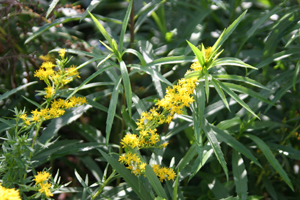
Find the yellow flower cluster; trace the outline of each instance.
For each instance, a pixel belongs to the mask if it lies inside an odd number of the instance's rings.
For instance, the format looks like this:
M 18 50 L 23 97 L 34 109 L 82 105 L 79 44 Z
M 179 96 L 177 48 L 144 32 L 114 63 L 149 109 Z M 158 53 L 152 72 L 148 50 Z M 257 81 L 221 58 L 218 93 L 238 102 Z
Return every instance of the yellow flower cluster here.
M 59 54 L 62 60 L 57 60 L 57 65 L 55 65 L 51 62 L 44 62 L 39 70 L 36 71 L 34 76 L 39 78 L 39 79 L 44 81 L 48 85 L 45 89 L 46 96 L 44 96 L 47 100 L 47 104 L 46 108 L 38 110 L 37 109 L 31 112 L 32 116 L 28 118 L 26 113 L 22 114 L 20 117 L 27 126 L 31 125 L 33 123 L 37 123 L 46 120 L 56 118 L 64 114 L 66 109 L 82 105 L 86 103 L 86 97 L 72 97 L 68 100 L 58 99 L 56 101 L 55 96 L 56 91 L 66 84 L 72 81 L 75 77 L 79 77 L 77 69 L 73 64 L 70 68 L 63 68 L 67 61 L 67 58 L 65 58 L 65 49 L 60 49 Z M 55 66 L 59 70 L 54 70 Z
M 159 145 L 160 139 L 156 127 L 162 124 L 171 122 L 175 114 L 183 114 L 183 107 L 189 107 L 192 102 L 194 101 L 193 94 L 195 88 L 198 80 L 195 78 L 187 79 L 183 78 L 178 81 L 178 83 L 172 87 L 168 87 L 165 95 L 163 99 L 157 101 L 154 107 L 147 112 L 142 112 L 140 119 L 137 120 L 137 130 L 139 130 L 139 135 L 131 134 L 131 133 L 124 136 L 120 143 L 123 148 L 129 147 L 133 149 L 152 148 L 165 148 L 169 143 L 164 143 Z M 146 163 L 141 161 L 138 155 L 129 151 L 130 152 L 126 153 L 119 157 L 119 162 L 120 162 L 128 166 L 127 168 L 131 170 L 135 175 L 141 175 L 144 171 Z M 159 165 L 153 165 L 152 167 L 154 171 L 159 178 L 162 183 L 166 179 L 170 180 L 174 180 L 176 175 L 173 169 L 168 168 L 164 167 L 160 168 Z M 205 62 L 209 62 L 211 58 L 212 47 L 208 47 L 203 53 L 205 58 Z M 196 71 L 201 71 L 202 67 L 198 61 L 196 61 L 190 66 L 191 70 Z
M 15 190 L 13 187 L 12 189 L 6 188 L 2 186 L 1 187 L 1 182 L 0 185 L 0 199 L 3 200 L 21 200 L 20 195 L 18 190 Z
M 164 167 L 160 168 L 158 164 L 152 166 L 153 170 L 157 176 L 158 176 L 160 181 L 162 182 L 167 179 L 169 180 L 173 180 L 173 182 L 176 175 L 173 169 L 168 168 Z
M 47 120 L 59 117 L 65 113 L 64 109 L 68 109 L 73 107 L 77 107 L 86 103 L 86 98 L 84 97 L 76 97 L 72 96 L 69 100 L 59 99 L 51 101 L 51 107 L 47 109 L 47 108 L 31 111 L 32 116 L 28 118 L 26 113 L 25 113 L 20 116 L 24 123 L 29 126 L 33 123 L 37 123 L 41 121 Z
M 51 176 L 49 173 L 44 171 L 45 172 L 38 172 L 38 175 L 35 175 L 35 177 L 34 181 L 36 182 L 35 185 L 39 185 L 40 189 L 39 188 L 39 192 L 46 195 L 46 197 L 52 197 L 53 195 L 50 190 L 50 189 L 52 185 L 52 184 L 48 182 L 48 181 Z
M 140 157 L 137 154 L 129 152 L 119 157 L 119 162 L 120 162 L 127 165 L 126 169 L 127 168 L 130 169 L 132 173 L 134 173 L 136 175 L 140 175 L 145 172 L 146 163 L 141 161 Z
M 55 65 L 50 61 L 44 62 L 40 68 L 39 70 L 35 71 L 34 76 L 39 78 L 39 79 L 44 81 L 47 85 L 46 89 L 45 87 L 46 95 L 44 96 L 47 100 L 53 97 L 58 89 L 72 81 L 76 77 L 80 78 L 79 74 L 75 66 L 73 64 L 72 66 L 68 68 L 64 68 L 64 65 L 67 61 L 67 59 L 64 59 L 65 55 L 65 49 L 60 49 L 59 54 L 62 60 L 57 64 L 59 65 Z M 55 71 L 54 68 L 58 68 Z

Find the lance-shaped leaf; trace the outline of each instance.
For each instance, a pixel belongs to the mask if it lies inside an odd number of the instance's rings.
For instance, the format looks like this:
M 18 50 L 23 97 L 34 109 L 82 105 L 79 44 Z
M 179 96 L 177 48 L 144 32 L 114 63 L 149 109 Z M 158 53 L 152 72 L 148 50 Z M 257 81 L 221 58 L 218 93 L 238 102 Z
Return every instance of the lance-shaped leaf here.
M 224 158 L 223 151 L 222 153 L 221 148 L 215 134 L 216 134 L 210 126 L 207 120 L 205 118 L 202 123 L 202 128 L 208 139 L 213 149 L 216 156 L 224 171 L 227 179 L 228 181 L 228 171 L 225 159 Z
M 287 174 L 275 157 L 273 154 L 273 153 L 264 141 L 258 137 L 253 135 L 248 134 L 244 136 L 248 138 L 249 138 L 256 143 L 265 156 L 269 162 L 275 169 L 280 175 L 282 178 L 293 191 L 294 191 L 293 185 L 292 184 Z
M 250 65 L 245 63 L 241 60 L 237 58 L 229 57 L 225 57 L 227 58 L 221 58 L 214 61 L 210 67 L 211 68 L 215 66 L 226 66 L 224 65 L 231 66 L 236 66 L 241 67 L 255 69 L 255 70 L 258 69 Z
M 105 38 L 108 42 L 111 48 L 112 46 L 113 48 L 113 44 L 112 39 L 102 25 L 98 20 L 99 19 L 97 19 L 88 11 L 92 19 L 96 25 L 96 26 L 99 30 L 101 33 Z
M 232 159 L 232 168 L 234 179 L 235 184 L 236 192 L 240 200 L 246 200 L 247 198 L 248 185 L 247 182 L 248 182 L 247 177 L 247 171 L 246 171 L 244 162 L 242 158 L 239 153 L 235 150 L 233 150 Z
M 38 83 L 37 81 L 33 81 L 35 82 L 31 82 L 24 85 L 20 86 L 5 93 L 0 96 L 0 101 L 1 101 L 6 98 L 15 93 L 31 85 Z
M 218 81 L 219 84 L 221 88 L 235 100 L 244 108 L 248 111 L 253 115 L 260 119 L 250 108 L 244 101 L 239 98 L 237 94 L 236 94 L 229 88 L 224 84 L 222 82 Z
M 41 27 L 36 31 L 29 37 L 26 40 L 24 44 L 26 44 L 30 41 L 44 32 L 50 28 L 56 25 L 69 22 L 72 21 L 76 21 L 80 19 L 81 15 L 72 15 L 74 16 L 63 17 L 53 21 L 52 23 L 48 24 L 48 23 Z
M 228 28 L 223 31 L 221 35 L 218 39 L 213 46 L 213 48 L 214 50 L 219 49 L 222 45 L 235 29 L 242 19 L 244 15 L 245 15 L 247 11 L 244 11 Z
M 223 75 L 211 75 L 215 78 L 219 80 L 227 80 L 243 82 L 251 85 L 257 87 L 267 90 L 271 91 L 270 90 L 270 89 L 265 86 L 264 86 L 260 83 L 252 79 L 246 77 L 235 75 L 231 75 L 225 74 Z
M 211 81 L 218 94 L 222 100 L 227 109 L 230 110 L 228 103 L 228 102 L 225 95 L 223 91 L 216 80 L 213 78 L 212 77 L 212 81 Z
M 120 77 L 113 89 L 113 91 L 109 106 L 107 119 L 106 122 L 106 143 L 108 146 L 109 138 L 110 134 L 114 118 L 117 104 L 118 102 L 118 95 L 121 84 L 121 79 Z
M 203 67 L 205 63 L 205 59 L 203 53 L 198 49 L 200 48 L 198 48 L 188 41 L 187 42 L 191 48 L 194 53 L 196 57 L 199 62 L 200 66 L 201 66 Z
M 131 112 L 132 104 L 132 93 L 130 81 L 126 65 L 125 65 L 124 61 L 121 61 L 120 64 L 120 68 L 122 76 L 125 92 L 127 105 L 130 117 L 132 116 L 132 110 Z
M 133 0 L 130 1 L 130 2 L 124 18 L 121 31 L 119 41 L 119 52 L 122 52 L 123 48 L 123 43 L 124 37 L 128 23 L 132 7 L 133 1 Z
M 266 103 L 269 104 L 273 105 L 274 104 L 263 96 L 256 92 L 248 88 L 244 87 L 240 85 L 238 85 L 231 83 L 222 83 L 224 84 L 232 90 L 237 91 L 242 93 L 247 94 Z

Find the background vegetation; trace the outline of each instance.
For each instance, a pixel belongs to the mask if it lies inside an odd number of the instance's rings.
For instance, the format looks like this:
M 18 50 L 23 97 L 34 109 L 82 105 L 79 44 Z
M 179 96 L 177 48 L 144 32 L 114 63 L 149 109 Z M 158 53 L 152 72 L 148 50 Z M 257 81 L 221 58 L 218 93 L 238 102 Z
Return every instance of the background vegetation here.
M 66 98 L 75 93 L 87 97 L 88 103 L 82 107 L 71 109 L 64 116 L 44 122 L 39 138 L 40 147 L 35 149 L 30 164 L 36 172 L 48 168 L 53 176 L 58 173 L 61 178 L 60 183 L 64 184 L 72 181 L 68 186 L 53 189 L 54 199 L 89 199 L 97 193 L 96 199 L 137 199 L 141 198 L 133 186 L 112 162 L 116 155 L 123 152 L 120 142 L 125 134 L 134 130 L 133 125 L 140 116 L 141 111 L 147 111 L 155 104 L 156 100 L 164 97 L 168 83 L 174 84 L 185 75 L 196 55 L 187 41 L 196 46 L 203 44 L 206 47 L 213 46 L 223 31 L 241 17 L 238 24 L 219 50 L 224 50 L 218 58 L 233 57 L 257 68 L 257 70 L 227 65 L 213 67 L 209 73 L 213 75 L 236 75 L 257 81 L 249 85 L 246 78 L 238 82 L 233 78 L 222 78 L 233 85 L 228 85 L 260 119 L 253 116 L 230 95 L 225 95 L 229 105 L 229 111 L 211 82 L 205 89 L 206 94 L 209 85 L 209 98 L 203 105 L 202 115 L 212 127 L 222 151 L 224 162 L 220 161 L 219 156 L 212 147 L 208 136 L 203 133 L 202 144 L 200 150 L 193 126 L 197 121 L 193 116 L 194 111 L 187 108 L 182 115 L 177 115 L 171 123 L 157 128 L 162 140 L 170 144 L 161 151 L 149 150 L 141 151 L 141 155 L 151 162 L 161 162 L 162 165 L 173 168 L 177 174 L 176 181 L 166 181 L 156 188 L 154 183 L 141 176 L 136 187 L 146 186 L 151 196 L 177 199 L 300 199 L 300 175 L 299 171 L 300 147 L 299 121 L 300 91 L 299 65 L 300 1 L 254 0 L 163 0 L 134 0 L 130 11 L 130 1 L 120 0 L 66 1 L 0 1 L 0 71 L 0 116 L 1 161 L 0 180 L 6 180 L 4 163 L 7 156 L 5 149 L 12 148 L 13 156 L 22 155 L 23 150 L 13 149 L 21 141 L 17 138 L 9 144 L 10 125 L 15 123 L 13 109 L 33 111 L 37 107 L 25 98 L 42 104 L 44 97 L 37 95 L 46 85 L 34 77 L 34 73 L 44 61 L 56 61 L 58 49 L 65 48 L 71 64 L 79 66 L 80 79 L 76 79 L 61 91 L 61 96 Z M 22 183 L 15 182 L 9 185 L 1 184 L 7 187 L 24 189 L 22 199 L 34 194 L 23 188 Z M 23 170 L 31 177 L 35 171 L 26 171 L 22 164 L 25 160 L 19 160 L 16 169 Z M 118 47 L 116 51 L 110 52 L 111 44 L 110 37 L 114 39 Z M 100 22 L 108 35 L 103 34 L 94 20 Z M 122 69 L 122 61 L 128 70 Z M 118 175 L 109 177 L 117 170 Z M 87 9 L 94 15 L 93 20 Z M 223 165 L 226 161 L 227 173 Z

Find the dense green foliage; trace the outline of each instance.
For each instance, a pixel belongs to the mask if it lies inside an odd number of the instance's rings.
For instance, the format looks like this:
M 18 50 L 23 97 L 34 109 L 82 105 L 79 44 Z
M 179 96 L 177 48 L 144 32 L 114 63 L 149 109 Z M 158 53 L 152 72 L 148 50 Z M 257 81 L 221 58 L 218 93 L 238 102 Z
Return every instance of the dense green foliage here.
M 0 107 L 0 139 L 1 143 L 0 166 L 0 182 L 3 187 L 19 189 L 22 199 L 45 198 L 35 182 L 37 172 L 46 171 L 54 175 L 48 180 L 54 185 L 50 188 L 54 199 L 237 199 L 270 199 L 279 200 L 300 199 L 300 136 L 299 132 L 300 82 L 299 74 L 300 34 L 300 2 L 269 0 L 118 0 L 100 0 L 71 2 L 67 0 L 35 3 L 23 0 L 1 3 L 0 50 Z M 80 76 L 67 85 L 55 90 L 55 97 L 69 99 L 86 96 L 87 104 L 66 110 L 64 115 L 43 121 L 38 125 L 27 126 L 20 118 L 25 111 L 30 115 L 30 111 L 50 104 L 50 99 L 44 98 L 46 84 L 34 75 L 44 61 L 60 64 L 58 53 L 60 49 L 66 49 L 66 57 L 72 58 L 62 65 L 76 65 Z M 159 113 L 161 122 L 163 115 L 172 117 L 172 123 L 157 123 L 150 118 L 141 124 L 145 112 L 153 115 L 173 88 L 184 87 L 177 82 L 198 79 L 193 91 L 193 101 L 178 114 L 168 115 L 168 108 Z M 158 133 L 157 143 L 144 145 L 144 140 L 137 145 L 129 145 L 124 138 L 130 134 L 141 135 L 141 129 L 149 127 Z M 135 160 L 134 170 L 119 162 L 122 155 L 136 155 L 140 163 L 146 163 L 140 174 L 135 170 L 140 168 Z M 157 170 L 152 166 L 156 164 L 175 172 L 176 176 L 162 182 Z M 183 94 L 172 96 L 176 106 L 180 104 L 175 99 Z M 192 64 L 201 68 L 189 71 Z M 162 143 L 169 144 L 163 149 Z

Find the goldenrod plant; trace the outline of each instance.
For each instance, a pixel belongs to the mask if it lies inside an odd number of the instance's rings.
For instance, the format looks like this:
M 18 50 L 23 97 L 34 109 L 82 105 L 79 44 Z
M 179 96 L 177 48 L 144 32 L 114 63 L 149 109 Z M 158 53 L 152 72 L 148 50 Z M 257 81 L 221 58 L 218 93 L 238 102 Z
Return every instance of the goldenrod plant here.
M 5 93 L 0 96 L 1 105 L 11 111 L 1 110 L 0 137 L 2 144 L 0 160 L 0 189 L 7 199 L 62 199 L 83 200 L 114 199 L 201 199 L 243 200 L 256 199 L 299 199 L 299 127 L 299 36 L 300 11 L 298 5 L 289 0 L 218 1 L 192 0 L 183 1 L 145 0 L 92 1 L 88 4 L 54 0 L 46 6 L 45 13 L 28 16 L 43 16 L 43 25 L 36 26 L 20 37 L 23 43 L 11 45 L 15 48 L 23 45 L 30 56 L 44 61 L 37 69 L 34 60 L 17 66 L 23 73 L 14 80 L 23 80 L 23 84 L 11 90 L 0 80 L 0 89 L 5 86 Z M 45 49 L 40 55 L 35 46 L 44 42 L 50 45 L 38 46 Z M 4 26 L 0 30 L 7 36 L 8 28 Z M 0 35 L 0 39 L 6 43 L 8 39 Z M 24 19 L 16 12 L 17 19 Z

